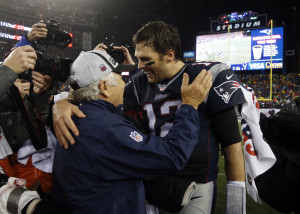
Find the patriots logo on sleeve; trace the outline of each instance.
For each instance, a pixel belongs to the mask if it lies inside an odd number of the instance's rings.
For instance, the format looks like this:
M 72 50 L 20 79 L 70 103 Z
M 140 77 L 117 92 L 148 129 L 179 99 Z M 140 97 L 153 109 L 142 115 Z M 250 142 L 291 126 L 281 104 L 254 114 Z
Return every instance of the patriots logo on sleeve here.
M 143 139 L 142 134 L 141 136 L 138 132 L 134 131 L 130 133 L 132 134 L 128 135 L 134 140 L 137 142 L 139 142 L 143 141 Z
M 231 80 L 232 81 L 227 81 L 223 83 L 216 87 L 214 87 L 214 89 L 218 95 L 219 96 L 223 99 L 224 102 L 228 104 L 231 97 L 236 90 L 241 87 L 239 83 L 237 81 Z

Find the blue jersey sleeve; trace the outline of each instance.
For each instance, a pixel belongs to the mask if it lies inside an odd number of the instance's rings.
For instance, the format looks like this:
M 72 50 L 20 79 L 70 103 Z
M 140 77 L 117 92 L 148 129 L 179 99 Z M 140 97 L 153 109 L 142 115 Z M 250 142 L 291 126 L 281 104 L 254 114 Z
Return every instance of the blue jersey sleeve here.
M 207 108 L 212 116 L 213 116 L 219 113 L 237 105 L 244 103 L 245 99 L 243 93 L 241 89 L 243 86 L 238 77 L 227 65 L 223 64 L 218 64 L 210 68 L 213 76 L 213 84 L 206 101 Z

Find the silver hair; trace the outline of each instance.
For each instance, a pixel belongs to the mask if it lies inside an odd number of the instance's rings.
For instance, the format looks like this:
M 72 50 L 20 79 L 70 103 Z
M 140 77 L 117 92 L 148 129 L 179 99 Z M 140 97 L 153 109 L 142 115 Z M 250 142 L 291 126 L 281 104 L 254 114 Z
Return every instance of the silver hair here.
M 87 102 L 94 100 L 98 100 L 99 98 L 98 96 L 101 92 L 99 88 L 100 81 L 106 81 L 108 85 L 113 86 L 117 86 L 117 81 L 116 76 L 117 75 L 112 72 L 111 72 L 100 79 L 82 88 L 70 92 L 69 97 L 71 100 L 71 101 L 76 103 Z

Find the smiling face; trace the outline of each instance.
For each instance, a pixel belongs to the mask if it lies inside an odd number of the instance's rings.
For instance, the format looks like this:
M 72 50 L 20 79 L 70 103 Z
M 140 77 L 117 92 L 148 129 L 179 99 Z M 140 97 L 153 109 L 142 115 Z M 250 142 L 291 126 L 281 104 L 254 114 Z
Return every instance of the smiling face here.
M 147 76 L 149 82 L 152 83 L 156 83 L 168 78 L 170 78 L 170 74 L 168 68 L 168 64 L 167 55 L 163 55 L 159 53 L 155 50 L 153 46 L 145 46 L 146 42 L 143 42 L 136 44 L 135 53 L 135 55 L 139 61 L 138 64 L 138 68 L 143 70 Z M 147 67 L 145 64 L 150 62 L 154 62 L 155 63 Z

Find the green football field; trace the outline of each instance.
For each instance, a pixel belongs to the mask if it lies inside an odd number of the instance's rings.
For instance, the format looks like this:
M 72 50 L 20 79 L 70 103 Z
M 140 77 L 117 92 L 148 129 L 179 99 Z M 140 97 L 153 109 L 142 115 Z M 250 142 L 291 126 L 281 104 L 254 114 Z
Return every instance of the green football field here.
M 217 181 L 218 187 L 218 193 L 215 214 L 224 214 L 225 212 L 225 198 L 226 178 L 224 166 L 224 158 L 220 158 L 219 163 L 219 172 Z M 262 201 L 262 205 L 257 203 L 247 194 L 246 205 L 246 213 L 249 214 L 279 214 L 281 213 L 277 211 L 272 208 Z

